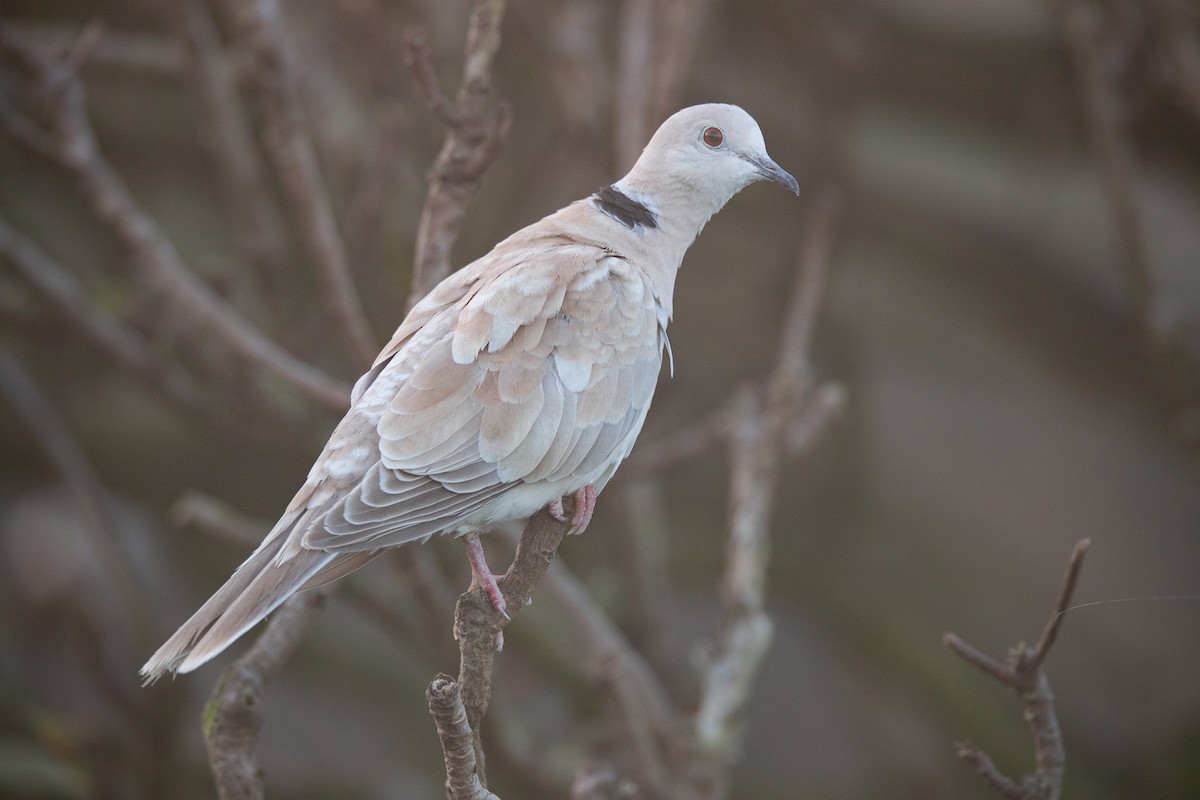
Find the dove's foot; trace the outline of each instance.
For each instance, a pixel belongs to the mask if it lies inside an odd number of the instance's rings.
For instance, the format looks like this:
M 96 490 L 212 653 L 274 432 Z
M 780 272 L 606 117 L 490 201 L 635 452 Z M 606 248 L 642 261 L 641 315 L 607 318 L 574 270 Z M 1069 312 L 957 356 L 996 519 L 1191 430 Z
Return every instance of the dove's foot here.
M 567 530 L 567 535 L 575 535 L 582 534 L 589 525 L 595 510 L 597 493 L 593 484 L 588 484 L 574 493 L 574 511 L 569 519 L 571 527 Z M 565 513 L 562 498 L 557 498 L 550 503 L 548 509 L 553 517 L 561 522 L 567 522 L 568 518 Z
M 477 588 L 482 588 L 487 595 L 493 606 L 503 617 L 507 622 L 510 618 L 506 611 L 506 602 L 497 581 L 497 576 L 492 573 L 487 563 L 483 548 L 477 533 L 471 533 L 464 536 L 468 557 L 471 566 L 472 578 L 467 591 L 471 591 Z

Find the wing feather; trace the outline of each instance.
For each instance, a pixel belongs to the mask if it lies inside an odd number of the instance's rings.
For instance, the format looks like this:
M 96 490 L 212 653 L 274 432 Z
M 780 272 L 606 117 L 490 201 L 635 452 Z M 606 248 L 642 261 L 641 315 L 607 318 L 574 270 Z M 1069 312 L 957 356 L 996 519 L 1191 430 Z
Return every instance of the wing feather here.
M 405 377 L 378 417 L 379 459 L 354 487 L 329 507 L 304 535 L 304 546 L 335 552 L 367 552 L 443 532 L 460 530 L 465 520 L 487 521 L 495 515 L 487 510 L 515 486 L 545 485 L 546 501 L 591 481 L 604 482 L 627 454 L 643 422 L 661 363 L 661 309 L 649 299 L 649 279 L 598 248 L 573 245 L 553 260 L 510 251 L 510 264 L 485 275 L 456 295 L 457 312 L 447 317 L 445 330 L 410 333 L 410 348 L 401 348 L 386 369 L 402 371 Z

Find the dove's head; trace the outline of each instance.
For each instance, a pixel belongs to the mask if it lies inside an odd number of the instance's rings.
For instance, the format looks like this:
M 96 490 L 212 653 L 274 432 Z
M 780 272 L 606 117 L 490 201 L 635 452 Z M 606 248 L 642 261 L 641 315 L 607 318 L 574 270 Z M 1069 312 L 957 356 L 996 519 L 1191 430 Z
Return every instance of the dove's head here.
M 634 168 L 620 183 L 646 198 L 663 202 L 681 201 L 711 207 L 708 214 L 714 213 L 737 192 L 752 182 L 764 179 L 778 183 L 798 194 L 799 188 L 797 180 L 776 164 L 767 153 L 763 136 L 756 121 L 740 107 L 726 104 L 703 104 L 682 109 L 667 119 L 654 134 Z

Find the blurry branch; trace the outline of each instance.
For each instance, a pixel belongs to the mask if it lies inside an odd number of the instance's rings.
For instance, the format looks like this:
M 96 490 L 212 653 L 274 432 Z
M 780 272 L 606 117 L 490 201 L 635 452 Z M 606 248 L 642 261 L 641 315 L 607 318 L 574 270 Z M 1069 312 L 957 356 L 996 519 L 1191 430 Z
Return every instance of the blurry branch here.
M 607 43 L 603 37 L 597 35 L 610 11 L 606 0 L 553 0 L 536 7 L 534 14 L 546 25 L 543 37 L 550 63 L 545 71 L 547 79 L 552 82 L 568 128 L 584 132 L 594 139 L 599 139 L 606 127 L 608 111 L 598 99 L 603 97 L 610 83 L 606 55 Z M 523 3 L 515 8 L 518 12 L 533 7 Z
M 200 108 L 199 119 L 204 127 L 201 141 L 206 145 L 220 181 L 229 221 L 237 232 L 240 248 L 255 266 L 276 273 L 283 268 L 287 245 L 283 220 L 273 194 L 268 187 L 264 169 L 240 101 L 237 72 L 222 45 L 219 32 L 206 3 L 196 0 L 157 0 L 162 14 L 183 46 L 185 68 Z
M 630 641 L 643 653 L 646 660 L 658 674 L 673 674 L 673 679 L 665 687 L 677 703 L 694 696 L 695 686 L 690 671 L 680 675 L 674 666 L 687 660 L 682 632 L 673 623 L 669 582 L 670 566 L 669 520 L 667 499 L 663 481 L 652 475 L 649 479 L 625 481 L 616 497 L 624 504 L 624 524 L 615 532 L 620 538 L 614 549 L 618 557 L 617 567 L 625 576 L 624 607 L 621 621 Z
M 658 55 L 654 64 L 652 92 L 649 99 L 649 119 L 653 126 L 666 117 L 677 107 L 684 79 L 688 72 L 704 24 L 713 0 L 666 0 L 660 7 L 659 30 L 655 46 Z
M 579 770 L 571 786 L 570 793 L 570 800 L 638 800 L 641 796 L 636 785 L 619 775 L 612 764 L 602 761 L 596 761 L 586 765 Z
M 138 331 L 102 311 L 92 303 L 85 289 L 68 270 L 52 259 L 33 242 L 8 225 L 4 220 L 0 220 L 0 254 L 24 285 L 63 320 L 74 327 L 116 363 L 178 406 L 193 411 L 201 410 L 196 388 L 189 376 L 170 362 L 158 357 Z
M 1023 777 L 1019 783 L 1001 773 L 988 755 L 970 742 L 959 742 L 956 747 L 959 757 L 973 766 L 987 784 L 1000 795 L 1011 800 L 1057 800 L 1061 795 L 1065 758 L 1060 730 L 1049 683 L 1041 666 L 1054 643 L 1074 591 L 1090 540 L 1085 538 L 1077 543 L 1071 557 L 1058 602 L 1035 645 L 1031 648 L 1021 641 L 1010 653 L 1007 661 L 1001 662 L 981 652 L 952 633 L 945 634 L 943 642 L 960 657 L 1016 693 L 1023 706 L 1025 719 L 1029 723 L 1035 747 L 1035 772 Z
M 618 474 L 617 480 L 622 481 L 662 471 L 678 462 L 692 457 L 727 438 L 731 428 L 731 410 L 723 405 L 695 422 L 638 447 Z
M 1133 317 L 1147 341 L 1152 341 L 1155 330 L 1154 307 L 1154 282 L 1136 195 L 1136 159 L 1125 130 L 1125 112 L 1117 86 L 1135 35 L 1128 29 L 1135 24 L 1119 18 L 1117 14 L 1106 20 L 1100 9 L 1089 0 L 1060 0 L 1061 22 L 1079 87 L 1089 134 L 1108 199 Z M 1104 37 L 1105 22 L 1115 27 Z
M 161 77 L 177 77 L 184 71 L 185 53 L 177 43 L 158 36 L 110 31 L 106 31 L 104 37 L 97 43 L 88 61 L 89 66 L 103 69 L 120 70 Z M 64 60 L 80 39 L 82 28 L 31 23 L 23 21 L 9 21 L 4 23 L 5 35 L 23 47 L 44 52 L 54 60 Z
M 295 595 L 273 614 L 264 631 L 249 650 L 222 674 L 205 708 L 203 730 L 220 800 L 261 800 L 265 795 L 262 770 L 258 764 L 255 749 L 263 721 L 263 695 L 268 683 L 291 656 L 298 644 L 308 620 L 325 601 L 325 590 L 315 589 Z
M 86 112 L 83 87 L 76 70 L 102 34 L 98 27 L 88 28 L 67 60 L 56 62 L 8 37 L 6 28 L 0 27 L 0 52 L 20 65 L 33 81 L 42 102 L 45 127 L 18 111 L 6 98 L 0 98 L 0 125 L 9 136 L 61 166 L 74 176 L 97 217 L 104 222 L 131 253 L 140 278 L 151 292 L 162 295 L 180 315 L 243 359 L 290 384 L 328 410 L 345 411 L 350 388 L 301 361 L 271 341 L 191 272 L 172 242 L 138 204 L 117 171 L 103 158 Z
M 1117 5 L 1106 11 L 1088 0 L 1059 0 L 1061 22 L 1082 100 L 1084 116 L 1109 205 L 1120 262 L 1133 319 L 1159 390 L 1177 419 L 1181 431 L 1194 447 L 1200 438 L 1200 366 L 1185 334 L 1162 312 L 1163 300 L 1156 290 L 1145 225 L 1137 197 L 1137 159 L 1127 128 L 1127 108 L 1132 101 L 1123 85 L 1146 24 L 1134 7 Z M 1186 36 L 1181 17 L 1175 36 Z M 1163 3 L 1157 8 L 1173 8 Z
M 405 109 L 397 105 L 380 115 L 381 130 L 374 147 L 364 148 L 356 189 L 347 207 L 344 228 L 344 239 L 351 264 L 361 265 L 370 262 L 373 256 L 372 236 L 377 232 L 390 191 L 397 178 L 397 158 L 403 151 L 401 146 L 408 122 Z
M 691 796 L 684 791 L 685 783 L 673 788 L 672 763 L 666 754 L 683 751 L 686 727 L 682 712 L 674 707 L 666 687 L 639 653 L 588 593 L 582 583 L 560 564 L 547 577 L 545 584 L 546 591 L 570 622 L 572 628 L 585 643 L 586 662 L 596 665 L 597 677 L 612 699 L 617 720 L 636 772 L 636 782 L 652 797 Z
M 798 275 L 785 319 L 777 365 L 768 384 L 768 405 L 782 405 L 773 415 L 787 421 L 780 435 L 786 438 L 790 453 L 799 452 L 845 403 L 844 389 L 836 383 L 814 384 L 808 359 L 812 335 L 822 297 L 841 199 L 837 190 L 826 187 L 815 191 L 797 261 Z M 742 401 L 740 394 L 692 424 L 639 447 L 618 475 L 618 480 L 642 476 L 662 470 L 734 435 Z
M 1200 129 L 1200 37 L 1200 24 L 1193 4 L 1190 19 L 1185 0 L 1151 0 L 1147 8 L 1161 47 L 1159 69 L 1162 79 L 1174 93 L 1180 106 L 1191 116 L 1194 124 Z
M 711 0 L 623 0 L 619 21 L 616 73 L 613 83 L 614 160 L 619 173 L 632 167 L 654 128 L 674 107 Z
M 617 64 L 614 84 L 616 94 L 613 100 L 614 141 L 614 160 L 617 173 L 621 174 L 632 167 L 646 142 L 648 131 L 652 129 L 649 117 L 649 102 L 652 91 L 651 81 L 646 77 L 653 74 L 651 61 L 654 50 L 656 1 L 652 0 L 624 0 L 621 5 L 617 43 Z
M 125 613 L 134 622 L 139 641 L 148 641 L 153 630 L 142 599 L 147 592 L 131 559 L 121 541 L 119 523 L 114 514 L 111 500 L 102 482 L 62 419 L 19 362 L 7 349 L 0 348 L 0 392 L 16 415 L 34 435 L 44 453 L 69 490 L 85 523 L 83 528 L 89 535 L 113 593 L 119 598 Z
M 172 522 L 179 527 L 193 525 L 208 533 L 213 534 L 240 546 L 258 546 L 262 541 L 266 531 L 270 531 L 270 524 L 249 518 L 218 499 L 199 491 L 192 490 L 185 493 L 171 508 Z
M 811 339 L 823 294 L 841 198 L 830 188 L 817 191 L 808 213 L 791 301 L 784 322 L 777 362 L 767 382 L 765 396 L 761 401 L 750 387 L 744 387 L 733 400 L 730 439 L 731 472 L 729 526 L 722 589 L 722 626 L 714 649 L 701 672 L 701 695 L 694 721 L 695 744 L 707 764 L 703 797 L 724 798 L 741 739 L 740 721 L 760 665 L 772 637 L 772 623 L 765 611 L 765 581 L 770 552 L 770 522 L 782 461 L 811 439 L 793 440 L 787 433 L 799 425 L 807 428 L 826 424 L 833 416 L 821 402 L 812 402 L 815 382 L 808 361 Z
M 508 127 L 508 110 L 505 104 L 491 105 L 492 64 L 500 44 L 500 30 L 506 6 L 505 0 L 474 0 L 469 17 L 464 58 L 463 78 L 456 100 L 451 103 L 439 86 L 425 38 L 418 29 L 406 36 L 407 58 L 419 92 L 430 109 L 448 128 L 444 144 L 430 173 L 428 195 L 422 211 L 418 230 L 408 308 L 412 307 L 450 273 L 452 248 L 458 237 L 469 205 L 479 188 L 481 176 L 496 157 Z
M 254 55 L 253 80 L 262 104 L 265 148 L 296 215 L 296 227 L 321 277 L 333 322 L 347 352 L 361 368 L 368 368 L 373 362 L 379 347 L 368 324 L 352 278 L 345 248 L 338 230 L 329 196 L 321 175 L 314 145 L 307 129 L 295 81 L 295 54 L 291 51 L 282 20 L 278 0 L 249 0 L 235 3 L 237 25 Z

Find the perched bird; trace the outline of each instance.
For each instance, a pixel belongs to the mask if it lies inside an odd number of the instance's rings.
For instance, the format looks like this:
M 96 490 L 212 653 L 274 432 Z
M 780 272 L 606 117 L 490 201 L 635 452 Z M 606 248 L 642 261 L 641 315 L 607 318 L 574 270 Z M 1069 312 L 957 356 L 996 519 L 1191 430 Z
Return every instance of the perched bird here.
M 149 683 L 169 671 L 187 672 L 207 662 L 297 591 L 324 584 L 358 568 L 386 549 L 440 534 L 465 536 L 474 586 L 482 586 L 497 609 L 504 611 L 504 598 L 484 558 L 478 534 L 496 523 L 526 518 L 545 506 L 566 523 L 562 497 L 575 496 L 570 532 L 580 533 L 589 523 L 597 496 L 630 451 L 646 417 L 661 366 L 676 274 L 686 251 L 706 223 L 739 190 L 757 180 L 772 180 L 799 194 L 797 181 L 768 157 L 758 124 L 743 109 L 732 105 L 708 104 L 685 108 L 664 121 L 626 177 L 509 236 L 487 254 L 447 278 L 415 306 L 352 393 L 351 406 L 313 466 L 306 481 L 263 542 L 220 589 L 148 661 L 140 672 Z

